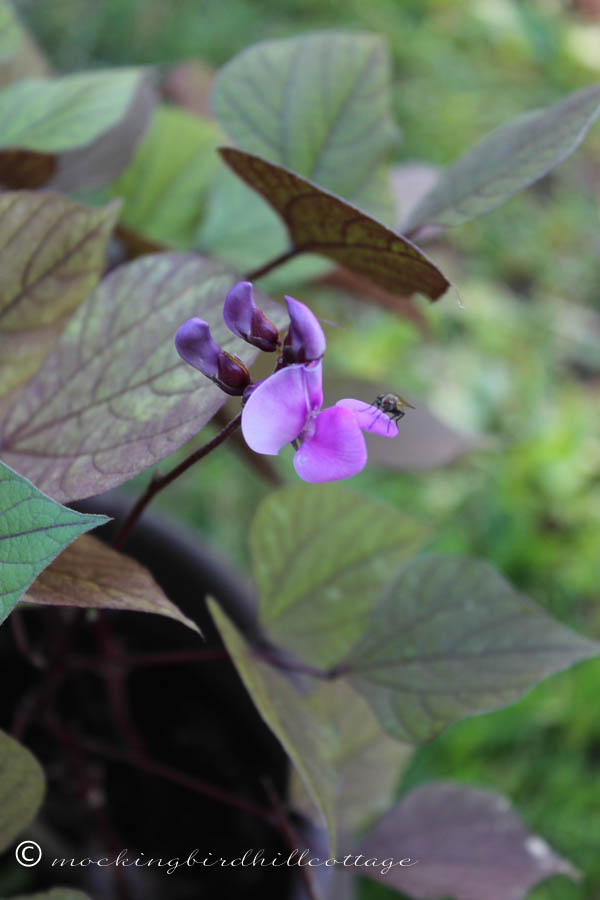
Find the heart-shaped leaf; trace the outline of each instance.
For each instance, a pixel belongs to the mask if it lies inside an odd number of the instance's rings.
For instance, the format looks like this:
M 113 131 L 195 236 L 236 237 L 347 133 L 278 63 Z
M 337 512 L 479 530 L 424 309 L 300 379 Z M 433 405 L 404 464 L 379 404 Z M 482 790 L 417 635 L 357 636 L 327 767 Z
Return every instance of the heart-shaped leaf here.
M 531 888 L 550 876 L 560 874 L 576 879 L 577 873 L 569 863 L 557 856 L 541 838 L 529 832 L 504 797 L 498 794 L 453 783 L 439 782 L 414 789 L 376 823 L 360 842 L 357 851 L 366 857 L 395 860 L 396 864 L 383 875 L 380 867 L 365 866 L 354 871 L 419 900 L 433 900 L 447 896 L 461 900 L 524 900 Z
M 157 110 L 149 130 L 139 145 L 131 163 L 112 187 L 112 192 L 124 199 L 121 218 L 126 225 L 156 240 L 181 249 L 189 249 L 193 245 L 196 232 L 205 210 L 207 192 L 219 161 L 214 152 L 219 142 L 219 131 L 214 124 L 177 108 L 163 106 Z
M 591 87 L 573 93 L 547 109 L 531 112 L 495 130 L 442 174 L 434 187 L 408 216 L 403 225 L 403 231 L 413 231 L 422 225 L 433 224 L 448 226 L 456 225 L 494 209 L 510 197 L 544 175 L 564 159 L 581 143 L 589 128 L 600 113 L 600 83 Z
M 30 824 L 36 816 L 44 795 L 45 783 L 43 771 L 35 758 L 26 748 L 4 732 L 0 730 L 0 852 L 6 849 L 26 826 Z
M 227 397 L 211 382 L 179 359 L 173 341 L 177 327 L 190 316 L 199 316 L 208 321 L 216 341 L 250 365 L 259 352 L 233 336 L 223 324 L 222 309 L 225 296 L 238 277 L 218 263 L 192 255 L 169 253 L 147 256 L 116 269 L 93 292 L 70 319 L 49 357 L 26 387 L 17 393 L 0 426 L 0 450 L 6 460 L 46 491 L 64 502 L 96 494 L 122 483 L 177 449 L 211 419 Z M 259 293 L 256 300 L 275 323 L 286 321 L 281 308 Z
M 50 350 L 66 319 L 93 289 L 101 275 L 107 242 L 118 215 L 118 204 L 92 209 L 54 193 L 11 192 L 0 195 L 0 269 L 2 273 L 2 293 L 0 297 L 0 398 L 28 379 L 37 369 Z
M 399 739 L 417 743 L 430 740 L 450 723 L 469 715 L 493 710 L 512 703 L 545 676 L 600 653 L 600 644 L 579 636 L 552 619 L 529 599 L 519 593 L 487 563 L 459 556 L 430 555 L 416 558 L 405 564 L 374 609 L 367 629 L 339 667 L 369 702 L 386 731 Z
M 434 300 L 440 297 L 450 284 L 442 273 L 414 244 L 346 202 L 294 173 L 259 157 L 230 148 L 221 148 L 220 153 L 227 164 L 248 184 L 265 198 L 286 223 L 294 252 L 320 254 L 368 278 L 376 284 L 397 294 L 422 293 Z
M 424 539 L 424 529 L 399 512 L 337 485 L 302 485 L 275 491 L 261 503 L 251 527 L 250 540 L 254 574 L 259 592 L 259 618 L 276 655 L 281 650 L 322 669 L 341 658 L 364 630 L 370 611 L 389 575 L 390 567 L 397 568 Z M 349 684 L 311 681 L 276 670 L 248 646 L 234 627 L 213 604 L 211 608 L 226 644 L 255 703 L 294 761 L 314 803 L 324 816 L 332 837 L 337 823 L 345 831 L 383 805 L 407 756 L 407 748 L 388 738 L 366 705 Z M 355 778 L 357 770 L 372 764 L 376 770 L 368 777 Z M 295 795 L 304 809 L 312 808 L 296 788 Z
M 43 494 L 31 483 L 0 461 L 0 622 L 4 621 L 20 597 L 29 587 L 40 572 L 69 544 L 79 535 L 108 521 L 105 516 L 81 514 L 66 508 Z
M 258 587 L 260 621 L 271 638 L 306 661 L 324 668 L 336 663 L 347 652 L 362 633 L 383 587 L 400 565 L 416 551 L 426 538 L 425 528 L 396 510 L 335 484 L 313 486 L 301 485 L 272 492 L 259 506 L 249 532 L 254 576 Z
M 390 112 L 390 66 L 385 41 L 371 34 L 328 32 L 260 43 L 246 49 L 223 67 L 217 75 L 213 95 L 213 108 L 219 123 L 240 148 L 288 168 L 379 216 L 390 212 L 390 190 L 380 168 L 397 138 L 397 129 Z
M 183 614 L 165 595 L 147 570 L 134 560 L 107 546 L 95 537 L 85 535 L 70 546 L 41 573 L 22 600 L 42 604 L 123 610 L 160 614 L 174 619 L 198 632 L 198 626 Z
M 39 186 L 39 172 L 49 156 L 53 163 L 53 174 L 45 186 L 65 191 L 103 186 L 113 180 L 127 164 L 138 141 L 148 124 L 155 100 L 151 74 L 145 69 L 125 68 L 76 74 L 53 79 L 29 79 L 15 82 L 0 92 L 0 150 L 29 151 L 28 164 L 34 175 L 23 177 L 17 155 L 14 170 L 0 156 L 0 174 L 5 185 L 14 188 Z

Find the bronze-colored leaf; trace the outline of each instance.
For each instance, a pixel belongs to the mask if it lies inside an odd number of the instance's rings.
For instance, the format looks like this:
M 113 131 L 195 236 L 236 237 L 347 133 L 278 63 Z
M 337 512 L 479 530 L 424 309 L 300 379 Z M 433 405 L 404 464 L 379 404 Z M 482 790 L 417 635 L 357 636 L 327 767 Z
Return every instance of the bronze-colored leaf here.
M 188 618 L 168 599 L 147 570 L 134 560 L 105 545 L 99 539 L 84 535 L 65 549 L 44 571 L 32 585 L 23 600 L 41 604 L 90 608 L 112 609 L 156 613 L 172 618 L 198 632 L 198 626 Z
M 423 254 L 416 245 L 350 204 L 289 170 L 256 156 L 230 148 L 220 148 L 221 157 L 239 177 L 265 198 L 286 223 L 295 253 L 316 253 L 327 257 L 369 279 L 376 284 L 397 294 L 422 293 L 435 300 L 444 294 L 450 283 L 436 265 Z

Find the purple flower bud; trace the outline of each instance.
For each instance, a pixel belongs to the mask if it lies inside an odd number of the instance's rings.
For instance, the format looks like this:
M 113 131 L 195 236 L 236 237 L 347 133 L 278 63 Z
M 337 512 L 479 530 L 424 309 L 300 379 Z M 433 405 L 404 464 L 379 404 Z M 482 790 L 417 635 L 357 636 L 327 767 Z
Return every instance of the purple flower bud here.
M 253 285 L 249 282 L 239 282 L 231 288 L 226 297 L 223 309 L 224 322 L 232 332 L 246 341 L 264 351 L 269 352 L 275 351 L 279 345 L 279 335 L 276 327 L 255 304 L 253 296 Z
M 283 359 L 286 365 L 316 361 L 322 358 L 326 349 L 326 339 L 318 320 L 312 311 L 307 306 L 291 297 L 286 295 L 285 299 L 290 319 L 290 324 L 283 348 Z
M 210 328 L 207 322 L 199 318 L 192 318 L 180 326 L 175 336 L 175 346 L 178 353 L 184 361 L 199 370 L 216 384 L 225 392 L 231 395 L 242 395 L 250 382 L 250 374 L 242 362 L 224 350 L 215 342 L 210 333 Z

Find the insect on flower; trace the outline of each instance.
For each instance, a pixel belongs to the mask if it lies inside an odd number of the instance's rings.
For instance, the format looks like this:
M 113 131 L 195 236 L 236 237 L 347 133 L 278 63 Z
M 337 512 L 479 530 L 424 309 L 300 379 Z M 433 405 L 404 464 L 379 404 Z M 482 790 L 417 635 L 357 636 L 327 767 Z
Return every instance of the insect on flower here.
M 399 395 L 392 393 L 378 395 L 372 406 L 382 413 L 388 416 L 389 419 L 397 425 L 399 421 L 403 418 L 405 414 L 404 407 L 412 409 L 416 408 L 404 398 Z

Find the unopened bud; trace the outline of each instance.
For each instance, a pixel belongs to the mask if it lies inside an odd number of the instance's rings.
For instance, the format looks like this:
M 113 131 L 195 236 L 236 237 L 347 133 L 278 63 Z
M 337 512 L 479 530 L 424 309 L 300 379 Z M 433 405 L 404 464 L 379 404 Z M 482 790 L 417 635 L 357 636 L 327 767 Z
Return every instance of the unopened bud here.
M 308 306 L 286 295 L 285 299 L 290 319 L 290 326 L 283 347 L 283 360 L 286 365 L 319 361 L 323 356 L 326 349 L 326 339 L 318 320 Z
M 215 383 L 225 392 L 231 395 L 242 395 L 251 380 L 249 372 L 241 361 L 224 350 L 215 342 L 210 333 L 210 328 L 207 322 L 199 318 L 192 318 L 181 325 L 176 334 L 175 341 L 175 346 L 179 355 L 184 361 L 200 371 Z
M 279 345 L 279 336 L 277 328 L 256 305 L 253 296 L 253 285 L 249 282 L 239 282 L 231 288 L 226 297 L 223 310 L 224 320 L 230 330 L 235 334 L 251 344 L 266 352 L 274 352 Z

